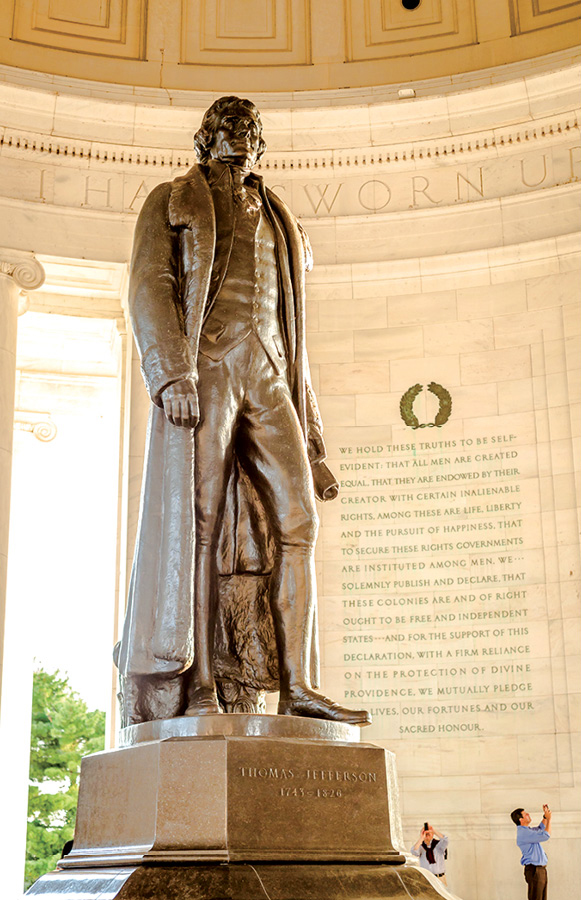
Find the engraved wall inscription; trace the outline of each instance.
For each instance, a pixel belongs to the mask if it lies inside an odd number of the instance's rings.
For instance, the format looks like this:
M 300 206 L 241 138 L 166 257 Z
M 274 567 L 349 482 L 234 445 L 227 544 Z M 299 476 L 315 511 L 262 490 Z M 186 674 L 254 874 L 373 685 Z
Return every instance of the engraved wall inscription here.
M 319 218 L 353 215 L 372 215 L 471 203 L 549 188 L 581 179 L 581 149 L 576 141 L 562 141 L 542 151 L 535 149 L 478 162 L 457 163 L 454 156 L 445 167 L 426 159 L 379 160 L 379 153 L 370 160 L 353 161 L 351 165 L 330 165 L 327 171 L 308 159 L 290 162 L 284 173 L 266 157 L 261 170 L 266 182 L 283 197 L 298 217 Z M 147 195 L 156 185 L 183 174 L 196 160 L 190 152 L 167 153 L 168 159 L 157 164 L 154 151 L 135 149 L 129 153 L 115 146 L 94 152 L 96 158 L 85 158 L 90 148 L 68 149 L 66 157 L 58 152 L 43 153 L 41 162 L 34 151 L 26 166 L 11 160 L 15 152 L 5 136 L 6 147 L 0 147 L 0 185 L 5 196 L 52 203 L 56 206 L 102 210 L 137 215 Z M 49 196 L 38 186 L 42 177 L 51 186 Z
M 343 443 L 336 464 L 343 488 L 338 504 L 326 514 L 323 536 L 323 584 L 327 633 L 326 660 L 342 688 L 345 701 L 367 705 L 375 717 L 375 732 L 383 737 L 514 733 L 516 715 L 525 731 L 533 730 L 554 715 L 545 690 L 546 661 L 550 654 L 545 592 L 538 476 L 535 450 L 516 430 L 447 440 L 444 435 L 420 433 L 407 442 L 366 445 Z

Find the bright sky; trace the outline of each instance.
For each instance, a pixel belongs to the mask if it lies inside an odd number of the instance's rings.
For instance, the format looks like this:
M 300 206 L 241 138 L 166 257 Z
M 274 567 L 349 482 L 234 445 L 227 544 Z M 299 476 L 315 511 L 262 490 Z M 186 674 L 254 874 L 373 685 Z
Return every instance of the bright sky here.
M 16 409 L 49 413 L 58 430 L 53 442 L 42 443 L 29 432 L 15 430 L 12 482 L 8 601 L 26 605 L 26 648 L 46 669 L 68 673 L 72 687 L 79 692 L 91 708 L 108 708 L 110 689 L 116 542 L 119 404 L 113 325 L 111 321 L 57 316 L 30 312 L 19 318 L 18 368 L 23 372 L 17 387 Z

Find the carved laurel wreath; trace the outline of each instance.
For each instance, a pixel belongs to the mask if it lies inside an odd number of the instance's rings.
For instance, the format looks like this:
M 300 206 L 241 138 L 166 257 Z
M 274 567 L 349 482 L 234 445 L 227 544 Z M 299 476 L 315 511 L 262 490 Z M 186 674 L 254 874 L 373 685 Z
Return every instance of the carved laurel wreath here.
M 413 411 L 413 405 L 416 398 L 423 389 L 423 385 L 418 383 L 409 388 L 402 396 L 400 402 L 400 413 L 404 423 L 414 429 L 429 427 L 442 427 L 448 420 L 451 414 L 452 408 L 452 401 L 450 393 L 442 385 L 432 382 L 428 386 L 428 390 L 438 398 L 439 402 L 439 409 L 434 421 L 429 423 L 420 423 Z

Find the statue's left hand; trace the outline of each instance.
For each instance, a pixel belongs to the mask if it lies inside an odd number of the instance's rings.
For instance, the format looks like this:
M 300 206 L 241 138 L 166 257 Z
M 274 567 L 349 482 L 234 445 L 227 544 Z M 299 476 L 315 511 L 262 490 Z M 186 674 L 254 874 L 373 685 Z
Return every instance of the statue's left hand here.
M 167 386 L 161 394 L 160 398 L 162 402 L 164 411 L 168 419 L 173 425 L 195 428 L 199 420 L 199 407 L 197 389 L 193 379 L 183 379 Z

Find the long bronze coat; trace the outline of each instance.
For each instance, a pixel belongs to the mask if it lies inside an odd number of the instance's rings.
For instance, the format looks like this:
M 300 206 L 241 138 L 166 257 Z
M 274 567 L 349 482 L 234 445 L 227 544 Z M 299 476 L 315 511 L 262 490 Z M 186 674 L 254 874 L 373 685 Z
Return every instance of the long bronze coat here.
M 149 423 L 139 525 L 123 636 L 116 656 L 121 675 L 176 675 L 186 670 L 193 662 L 193 628 L 195 541 L 194 472 L 194 430 L 169 424 L 159 398 L 165 387 L 187 376 L 197 379 L 197 355 L 201 327 L 226 271 L 235 231 L 231 176 L 215 179 L 223 164 L 211 161 L 208 166 L 196 165 L 185 175 L 155 188 L 146 200 L 136 226 L 130 276 L 129 307 L 143 374 L 152 403 Z M 255 184 L 274 225 L 282 296 L 282 325 L 286 342 L 290 388 L 305 438 L 320 433 L 322 427 L 310 385 L 305 345 L 305 274 L 310 262 L 310 249 L 306 235 L 286 205 L 256 177 Z M 218 564 L 220 575 L 251 574 L 264 577 L 271 569 L 272 543 L 259 499 L 239 465 L 235 465 L 229 487 Z M 317 635 L 313 639 L 312 681 L 318 684 Z M 208 178 L 217 184 L 211 190 Z

